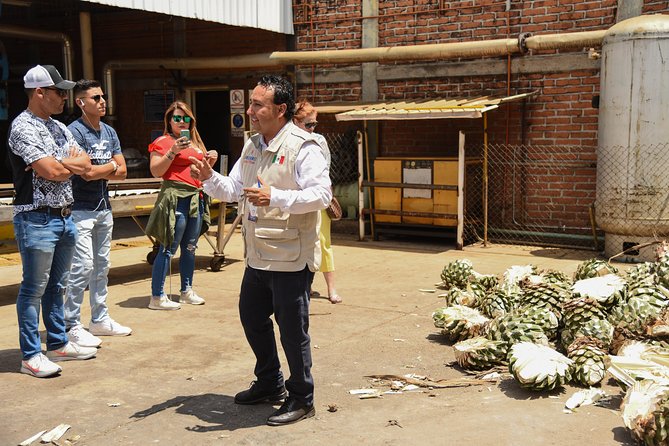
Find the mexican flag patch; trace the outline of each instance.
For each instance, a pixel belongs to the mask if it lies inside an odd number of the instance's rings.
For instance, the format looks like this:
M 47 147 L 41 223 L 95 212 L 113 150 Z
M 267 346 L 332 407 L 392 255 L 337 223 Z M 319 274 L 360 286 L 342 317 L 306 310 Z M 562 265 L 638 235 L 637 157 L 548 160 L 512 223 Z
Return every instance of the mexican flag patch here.
M 283 164 L 285 160 L 285 156 L 283 155 L 279 156 L 278 154 L 275 154 L 273 159 L 272 162 L 273 164 L 277 164 L 281 165 Z

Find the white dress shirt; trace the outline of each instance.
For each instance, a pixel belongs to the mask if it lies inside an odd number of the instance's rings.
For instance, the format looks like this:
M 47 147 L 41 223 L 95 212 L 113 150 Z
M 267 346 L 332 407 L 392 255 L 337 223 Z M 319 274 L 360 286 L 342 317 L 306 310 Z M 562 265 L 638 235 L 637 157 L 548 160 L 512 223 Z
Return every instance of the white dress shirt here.
M 269 206 L 279 208 L 285 212 L 300 214 L 316 211 L 326 208 L 330 202 L 332 197 L 328 166 L 318 144 L 312 141 L 307 141 L 298 153 L 295 163 L 295 181 L 302 188 L 298 190 L 282 190 L 271 186 L 271 197 Z M 213 197 L 228 202 L 242 201 L 243 197 L 243 185 L 241 173 L 241 159 L 236 162 L 228 176 L 224 176 L 214 171 L 209 179 L 202 182 L 204 192 Z M 269 145 L 261 138 L 261 152 Z

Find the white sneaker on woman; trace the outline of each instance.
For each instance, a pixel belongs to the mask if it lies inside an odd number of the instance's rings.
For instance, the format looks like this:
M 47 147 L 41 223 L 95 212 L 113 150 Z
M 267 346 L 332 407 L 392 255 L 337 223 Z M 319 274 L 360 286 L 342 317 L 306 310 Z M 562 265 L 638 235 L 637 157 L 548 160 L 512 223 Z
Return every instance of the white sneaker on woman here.
M 180 303 L 186 303 L 194 305 L 201 305 L 205 303 L 205 299 L 202 298 L 195 293 L 192 289 L 193 288 L 189 288 L 185 291 L 181 292 L 180 299 Z
M 148 308 L 155 310 L 177 310 L 181 308 L 180 303 L 170 300 L 167 296 L 163 295 L 164 296 L 152 296 L 149 303 Z

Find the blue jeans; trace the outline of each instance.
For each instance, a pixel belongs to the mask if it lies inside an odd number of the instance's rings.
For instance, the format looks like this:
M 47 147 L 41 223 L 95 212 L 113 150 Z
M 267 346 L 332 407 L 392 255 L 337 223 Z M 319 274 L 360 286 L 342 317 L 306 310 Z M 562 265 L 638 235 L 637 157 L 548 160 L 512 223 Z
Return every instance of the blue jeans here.
M 176 211 L 176 219 L 174 239 L 169 249 L 161 245 L 153 265 L 151 287 L 153 296 L 164 296 L 164 282 L 170 267 L 171 258 L 181 246 L 181 252 L 179 262 L 179 268 L 181 279 L 181 286 L 180 291 L 185 291 L 192 286 L 195 263 L 195 252 L 202 224 L 203 202 L 199 199 L 199 209 L 197 217 L 189 217 L 190 197 L 178 199 Z
M 100 211 L 73 211 L 72 217 L 77 229 L 77 240 L 70 274 L 70 278 L 64 307 L 65 323 L 67 329 L 81 324 L 81 306 L 83 302 L 85 289 L 89 287 L 91 311 L 91 321 L 97 323 L 108 317 L 108 309 L 106 303 L 108 292 L 107 288 L 113 225 L 113 219 L 111 210 L 104 210 Z
M 76 240 L 76 228 L 71 217 L 62 217 L 39 211 L 30 211 L 17 214 L 13 220 L 15 233 L 23 267 L 23 275 L 17 298 L 17 310 L 19 330 L 19 341 L 23 359 L 28 359 L 41 352 L 41 344 L 39 330 L 40 303 L 43 311 L 43 321 L 46 328 L 47 337 L 46 342 L 47 350 L 56 350 L 68 342 L 64 324 L 63 299 L 67 283 Z

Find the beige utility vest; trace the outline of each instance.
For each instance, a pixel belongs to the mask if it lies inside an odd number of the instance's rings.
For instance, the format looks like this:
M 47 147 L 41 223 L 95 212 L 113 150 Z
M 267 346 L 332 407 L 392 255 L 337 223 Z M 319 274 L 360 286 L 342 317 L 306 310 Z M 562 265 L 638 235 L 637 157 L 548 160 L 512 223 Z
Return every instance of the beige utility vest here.
M 261 270 L 289 272 L 302 270 L 306 264 L 313 273 L 319 270 L 321 259 L 321 250 L 318 232 L 320 223 L 320 212 L 316 211 L 303 214 L 292 214 L 275 207 L 254 207 L 244 196 L 239 203 L 239 208 L 243 210 L 242 231 L 244 239 L 245 259 L 247 266 Z M 261 134 L 253 135 L 246 143 L 241 154 L 241 174 L 244 187 L 258 187 L 258 176 L 266 185 L 285 190 L 299 190 L 295 175 L 295 163 L 299 152 L 307 141 L 313 141 L 309 134 L 290 122 L 286 125 L 264 150 L 259 150 Z

